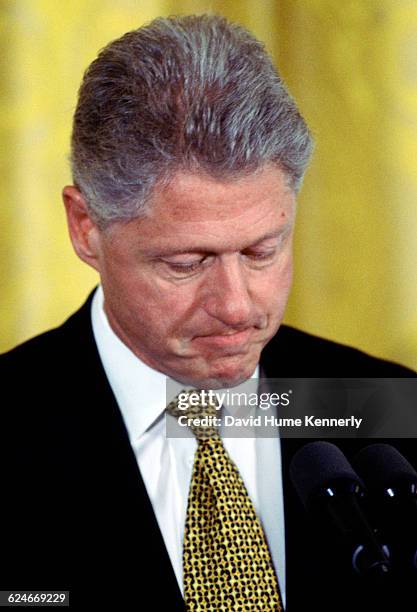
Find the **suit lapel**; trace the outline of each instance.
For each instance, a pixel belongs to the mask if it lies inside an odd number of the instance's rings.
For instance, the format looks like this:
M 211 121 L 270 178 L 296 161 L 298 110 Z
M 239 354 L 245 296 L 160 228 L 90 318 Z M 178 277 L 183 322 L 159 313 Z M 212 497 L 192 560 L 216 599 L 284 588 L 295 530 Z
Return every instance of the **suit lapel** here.
M 181 609 L 183 601 L 155 515 L 134 455 L 120 411 L 100 361 L 90 323 L 91 295 L 85 305 L 67 321 L 60 331 L 65 337 L 65 346 L 70 347 L 66 357 L 82 356 L 77 366 L 76 387 L 70 395 L 71 401 L 67 403 L 67 419 L 73 429 L 71 439 L 78 441 L 70 454 L 72 467 L 76 466 L 77 479 L 73 480 L 83 512 L 77 513 L 81 521 L 80 530 L 82 534 L 80 571 L 91 580 L 94 576 L 101 584 L 105 579 L 118 583 L 130 602 L 153 592 L 152 601 L 157 606 L 169 601 L 173 609 Z

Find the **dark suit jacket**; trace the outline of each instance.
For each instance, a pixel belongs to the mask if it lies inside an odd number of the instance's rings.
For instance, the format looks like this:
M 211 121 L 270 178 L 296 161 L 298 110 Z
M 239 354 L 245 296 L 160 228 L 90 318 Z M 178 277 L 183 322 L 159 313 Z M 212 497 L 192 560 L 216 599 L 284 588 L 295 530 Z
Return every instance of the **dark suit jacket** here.
M 71 609 L 108 604 L 115 610 L 183 610 L 184 606 L 154 513 L 132 451 L 121 415 L 98 356 L 90 321 L 91 295 L 86 304 L 60 327 L 34 338 L 0 357 L 2 402 L 0 426 L 1 458 L 0 590 L 70 590 Z M 322 559 L 312 538 L 312 528 L 288 478 L 288 466 L 294 452 L 306 440 L 282 440 L 287 563 L 287 608 L 289 612 L 309 610 L 334 610 L 351 609 L 359 610 L 357 584 L 326 558 Z M 261 365 L 267 377 L 393 377 L 414 376 L 409 370 L 368 356 L 358 351 L 283 326 L 262 352 Z M 346 588 L 350 591 L 340 599 L 340 592 Z M 356 607 L 347 607 L 352 600 Z

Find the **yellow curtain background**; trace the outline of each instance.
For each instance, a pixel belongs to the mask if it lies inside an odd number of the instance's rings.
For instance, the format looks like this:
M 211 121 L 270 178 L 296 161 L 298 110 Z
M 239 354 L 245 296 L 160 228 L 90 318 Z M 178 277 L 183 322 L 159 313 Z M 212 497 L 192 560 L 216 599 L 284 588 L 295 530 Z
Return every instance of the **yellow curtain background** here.
M 60 323 L 79 306 L 98 279 L 94 272 L 78 261 L 69 244 L 60 194 L 63 186 L 71 182 L 67 158 L 72 116 L 83 71 L 106 42 L 159 15 L 217 12 L 248 27 L 267 45 L 315 135 L 318 145 L 299 200 L 295 280 L 286 320 L 302 329 L 360 347 L 366 351 L 417 367 L 417 0 L 266 0 L 262 1 L 206 0 L 66 0 L 3 0 L 0 4 L 0 130 L 1 136 L 0 229 L 0 350 L 6 350 L 29 337 Z

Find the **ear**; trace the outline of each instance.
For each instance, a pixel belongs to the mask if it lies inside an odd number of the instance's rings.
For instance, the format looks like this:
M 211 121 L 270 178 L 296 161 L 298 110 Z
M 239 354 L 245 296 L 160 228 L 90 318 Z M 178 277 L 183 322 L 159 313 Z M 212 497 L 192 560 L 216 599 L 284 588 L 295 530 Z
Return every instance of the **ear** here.
M 63 190 L 62 194 L 65 207 L 69 232 L 72 244 L 76 253 L 80 259 L 99 271 L 99 262 L 100 230 L 91 218 L 84 197 L 76 186 L 66 186 Z

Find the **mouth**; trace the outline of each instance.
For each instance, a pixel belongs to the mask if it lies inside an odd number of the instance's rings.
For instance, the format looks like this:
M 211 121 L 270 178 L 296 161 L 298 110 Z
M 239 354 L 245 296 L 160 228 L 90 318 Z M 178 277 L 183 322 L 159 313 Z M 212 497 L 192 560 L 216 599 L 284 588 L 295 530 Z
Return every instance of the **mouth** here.
M 224 348 L 235 347 L 243 347 L 247 344 L 251 337 L 253 332 L 253 326 L 244 330 L 227 332 L 223 334 L 217 334 L 198 336 L 194 339 L 198 342 L 211 347 Z

